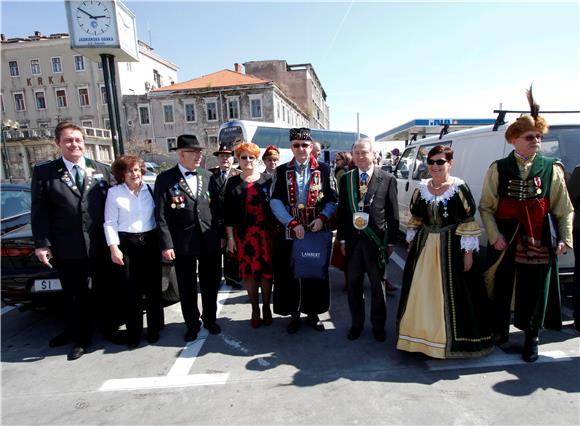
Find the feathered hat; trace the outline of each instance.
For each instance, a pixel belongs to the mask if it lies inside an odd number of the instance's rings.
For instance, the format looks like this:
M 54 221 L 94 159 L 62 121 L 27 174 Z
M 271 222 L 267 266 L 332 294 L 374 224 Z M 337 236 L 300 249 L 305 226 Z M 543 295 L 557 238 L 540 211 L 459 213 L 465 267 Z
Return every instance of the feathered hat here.
M 511 140 L 516 139 L 524 133 L 528 131 L 536 131 L 545 134 L 549 131 L 549 126 L 547 122 L 543 117 L 539 115 L 539 106 L 534 100 L 532 92 L 532 84 L 526 92 L 527 97 L 530 107 L 530 115 L 522 115 L 506 129 L 505 137 L 508 142 Z

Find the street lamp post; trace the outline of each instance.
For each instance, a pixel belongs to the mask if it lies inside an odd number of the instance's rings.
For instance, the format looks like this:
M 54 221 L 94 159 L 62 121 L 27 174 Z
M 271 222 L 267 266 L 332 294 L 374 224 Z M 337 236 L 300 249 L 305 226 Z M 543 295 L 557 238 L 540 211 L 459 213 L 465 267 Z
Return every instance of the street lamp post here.
M 1 136 L 2 154 L 4 158 L 3 162 L 4 166 L 5 173 L 5 177 L 7 176 L 10 182 L 13 183 L 13 179 L 10 164 L 10 159 L 8 153 L 6 141 L 4 132 L 7 131 L 15 130 L 19 128 L 19 123 L 11 120 L 7 120 L 2 122 L 2 126 L 0 136 Z

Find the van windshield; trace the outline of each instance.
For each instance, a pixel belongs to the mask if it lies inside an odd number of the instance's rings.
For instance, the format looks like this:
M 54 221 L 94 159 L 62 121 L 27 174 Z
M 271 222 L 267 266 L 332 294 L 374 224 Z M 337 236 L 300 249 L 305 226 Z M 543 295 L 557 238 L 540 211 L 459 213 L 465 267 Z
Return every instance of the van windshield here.
M 567 176 L 572 172 L 576 165 L 580 164 L 580 126 L 576 125 L 568 126 L 552 126 L 548 134 L 543 139 L 541 146 L 542 154 L 548 157 L 559 159 L 564 165 Z

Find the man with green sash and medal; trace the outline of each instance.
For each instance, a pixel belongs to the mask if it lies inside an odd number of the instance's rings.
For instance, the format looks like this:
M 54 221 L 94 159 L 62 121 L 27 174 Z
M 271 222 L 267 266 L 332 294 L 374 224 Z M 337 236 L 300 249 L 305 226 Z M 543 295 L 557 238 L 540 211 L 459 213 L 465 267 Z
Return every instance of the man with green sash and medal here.
M 336 182 L 328 164 L 318 162 L 312 155 L 312 141 L 310 130 L 306 128 L 292 128 L 289 137 L 294 158 L 276 169 L 270 205 L 272 211 L 285 230 L 274 243 L 273 259 L 274 285 L 274 312 L 280 315 L 291 315 L 291 321 L 287 328 L 288 333 L 295 334 L 301 326 L 300 313 L 307 314 L 306 324 L 318 331 L 324 331 L 324 326 L 320 321 L 318 315 L 328 310 L 330 305 L 330 290 L 328 273 L 325 279 L 295 279 L 291 268 L 292 242 L 294 238 L 302 240 L 307 232 L 319 232 L 327 229 L 329 218 L 335 213 L 337 205 L 337 195 Z
M 399 222 L 396 178 L 375 166 L 373 145 L 371 139 L 361 139 L 353 145 L 353 160 L 356 167 L 342 176 L 339 185 L 339 195 L 337 239 L 341 242 L 341 249 L 347 258 L 348 299 L 352 322 L 347 336 L 349 340 L 357 340 L 362 332 L 365 320 L 364 277 L 366 271 L 371 285 L 371 322 L 374 338 L 381 343 L 386 340 L 385 326 L 386 320 L 386 288 L 382 279 L 384 270 L 396 242 Z
M 539 332 L 542 327 L 561 330 L 560 293 L 557 256 L 566 252 L 567 247 L 572 247 L 572 221 L 573 209 L 566 190 L 563 165 L 558 161 L 539 154 L 543 135 L 548 132 L 548 123 L 539 114 L 539 106 L 533 101 L 531 89 L 527 92 L 532 114 L 520 117 L 506 129 L 505 138 L 515 148 L 508 156 L 493 163 L 485 176 L 479 208 L 489 238 L 488 259 L 490 267 L 485 275 L 488 292 L 493 302 L 493 327 L 497 344 L 505 344 L 509 338 L 510 308 L 514 297 L 514 326 L 526 333 L 521 357 L 528 362 L 535 362 L 538 357 Z

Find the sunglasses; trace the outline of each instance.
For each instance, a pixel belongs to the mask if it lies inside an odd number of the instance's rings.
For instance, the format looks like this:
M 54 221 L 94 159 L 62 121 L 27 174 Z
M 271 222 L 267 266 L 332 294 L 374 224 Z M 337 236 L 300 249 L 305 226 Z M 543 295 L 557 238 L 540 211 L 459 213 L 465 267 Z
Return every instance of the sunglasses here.
M 292 146 L 294 148 L 307 148 L 312 144 L 306 143 L 293 143 Z
M 526 140 L 528 142 L 532 142 L 537 139 L 537 140 L 541 141 L 543 137 L 543 135 L 541 134 L 536 134 L 534 135 L 530 135 L 522 136 L 522 138 Z
M 448 162 L 447 161 L 446 159 L 437 159 L 439 160 L 428 159 L 427 162 L 428 165 L 432 165 L 436 164 L 440 166 L 441 166 Z
M 256 160 L 256 157 L 252 156 L 240 156 L 240 159 L 249 161 L 253 161 Z

